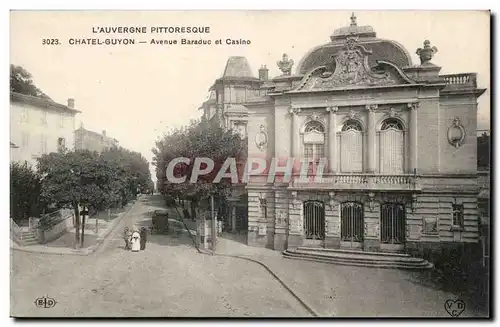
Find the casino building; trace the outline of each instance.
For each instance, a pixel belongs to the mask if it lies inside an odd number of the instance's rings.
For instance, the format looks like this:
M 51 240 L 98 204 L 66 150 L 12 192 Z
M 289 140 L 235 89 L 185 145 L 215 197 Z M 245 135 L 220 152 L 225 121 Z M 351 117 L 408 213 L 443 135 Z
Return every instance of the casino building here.
M 234 196 L 232 205 L 241 207 L 241 201 L 247 201 L 247 241 L 249 245 L 281 250 L 306 246 L 325 248 L 391 252 L 413 252 L 445 245 L 478 244 L 478 187 L 476 142 L 477 100 L 486 90 L 477 87 L 475 73 L 440 75 L 441 68 L 431 62 L 437 50 L 427 39 L 416 52 L 420 63 L 413 65 L 410 53 L 397 42 L 378 38 L 372 26 L 359 26 L 354 15 L 349 26 L 335 30 L 327 43 L 313 48 L 294 67 L 294 61 L 285 54 L 277 64 L 282 74 L 269 79 L 267 67 L 261 66 L 258 78 L 254 77 L 245 57 L 229 57 L 223 76 L 213 84 L 209 99 L 201 106 L 207 119 L 217 117 L 224 125 L 248 137 L 248 157 L 283 158 L 291 157 L 306 160 L 313 172 L 321 157 L 326 159 L 325 182 L 299 183 L 297 169 L 289 182 L 268 183 L 264 175 L 251 178 L 245 190 Z M 235 210 L 230 210 L 228 222 L 234 222 Z

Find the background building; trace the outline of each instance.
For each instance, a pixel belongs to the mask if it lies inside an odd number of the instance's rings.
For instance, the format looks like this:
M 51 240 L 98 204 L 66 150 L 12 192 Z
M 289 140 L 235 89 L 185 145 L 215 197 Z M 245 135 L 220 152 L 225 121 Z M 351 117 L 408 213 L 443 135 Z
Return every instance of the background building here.
M 10 117 L 11 121 L 10 128 L 11 156 L 11 161 L 26 162 L 32 165 L 36 164 L 36 159 L 43 154 L 60 151 L 63 147 L 72 150 L 74 145 L 75 115 L 81 111 L 75 110 L 75 104 L 74 99 L 68 99 L 67 105 L 63 105 L 50 100 L 14 92 L 10 92 Z
M 106 135 L 106 131 L 104 129 L 101 134 L 96 132 L 84 129 L 83 124 L 75 132 L 75 150 L 86 150 L 95 151 L 99 153 L 111 148 L 118 146 L 118 141 L 115 139 Z

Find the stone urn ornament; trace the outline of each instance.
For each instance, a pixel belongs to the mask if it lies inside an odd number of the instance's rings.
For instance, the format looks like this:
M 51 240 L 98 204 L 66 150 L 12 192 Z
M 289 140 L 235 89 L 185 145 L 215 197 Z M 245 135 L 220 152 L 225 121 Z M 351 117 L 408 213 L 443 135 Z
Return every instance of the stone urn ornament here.
M 282 59 L 282 60 L 277 62 L 277 65 L 279 69 L 283 74 L 284 75 L 291 75 L 292 65 L 293 67 L 294 62 L 291 58 L 290 60 L 288 56 L 286 53 L 284 53 Z
M 422 66 L 427 65 L 433 65 L 429 62 L 431 61 L 433 57 L 438 51 L 437 47 L 433 46 L 431 46 L 431 44 L 429 40 L 425 40 L 424 43 L 424 47 L 422 48 L 418 48 L 415 53 L 419 56 L 421 63 Z

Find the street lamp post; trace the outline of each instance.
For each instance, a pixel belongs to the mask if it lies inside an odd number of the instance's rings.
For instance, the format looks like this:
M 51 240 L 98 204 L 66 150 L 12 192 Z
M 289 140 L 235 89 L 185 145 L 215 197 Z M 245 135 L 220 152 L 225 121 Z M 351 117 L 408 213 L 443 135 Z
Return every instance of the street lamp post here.
M 217 230 L 217 222 L 215 214 L 214 195 L 212 194 L 210 198 L 211 202 L 211 208 L 212 222 L 211 235 L 212 253 L 214 254 L 216 250 L 216 246 Z

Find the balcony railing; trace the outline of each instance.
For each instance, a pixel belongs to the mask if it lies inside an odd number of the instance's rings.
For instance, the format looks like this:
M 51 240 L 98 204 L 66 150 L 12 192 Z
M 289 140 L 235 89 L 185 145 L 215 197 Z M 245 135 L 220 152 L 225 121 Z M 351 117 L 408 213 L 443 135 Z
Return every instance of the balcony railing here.
M 308 179 L 308 181 L 302 181 L 299 176 L 294 177 L 290 187 L 297 188 L 321 188 L 345 190 L 418 190 L 420 188 L 417 182 L 418 176 L 411 174 L 388 175 L 380 174 L 334 174 L 336 175 L 324 176 L 321 180 L 316 180 L 313 178 Z
M 447 84 L 446 88 L 476 88 L 477 86 L 477 75 L 474 73 L 467 73 L 463 74 L 455 74 L 441 75 L 440 77 L 444 79 L 445 84 Z

